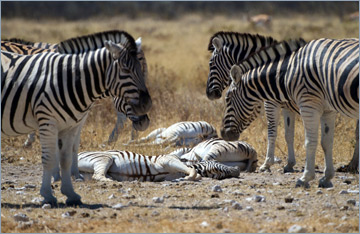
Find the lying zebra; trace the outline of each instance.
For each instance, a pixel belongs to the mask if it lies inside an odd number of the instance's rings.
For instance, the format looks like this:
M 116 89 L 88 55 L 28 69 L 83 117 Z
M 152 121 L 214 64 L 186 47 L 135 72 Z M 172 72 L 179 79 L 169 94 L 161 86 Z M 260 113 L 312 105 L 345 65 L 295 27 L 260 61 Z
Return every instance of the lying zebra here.
M 185 180 L 198 180 L 202 177 L 209 177 L 217 179 L 222 179 L 232 177 L 239 177 L 240 171 L 238 167 L 227 166 L 214 161 L 203 161 L 187 167 L 177 156 L 169 154 L 168 155 L 148 156 L 126 151 L 109 150 L 111 151 L 84 152 L 78 153 L 78 161 L 79 171 L 85 173 L 93 173 L 92 179 L 103 181 L 110 181 L 114 180 L 121 181 L 131 181 L 135 180 L 144 181 L 154 181 L 173 180 L 186 175 Z
M 226 141 L 222 139 L 218 138 L 214 138 L 202 142 L 197 145 L 193 148 L 182 148 L 171 153 L 177 156 L 184 162 L 189 166 L 200 161 L 198 160 L 214 160 L 219 162 L 225 165 L 231 166 L 235 166 L 239 167 L 240 171 L 255 172 L 257 165 L 257 153 L 253 147 L 247 143 L 240 141 Z
M 153 131 L 147 136 L 135 141 L 131 141 L 128 143 L 139 143 L 152 142 L 149 144 L 167 144 L 175 146 L 193 146 L 207 139 L 210 139 L 218 136 L 215 127 L 208 123 L 204 121 L 199 121 L 197 122 L 179 122 L 174 124 L 167 128 L 160 128 Z

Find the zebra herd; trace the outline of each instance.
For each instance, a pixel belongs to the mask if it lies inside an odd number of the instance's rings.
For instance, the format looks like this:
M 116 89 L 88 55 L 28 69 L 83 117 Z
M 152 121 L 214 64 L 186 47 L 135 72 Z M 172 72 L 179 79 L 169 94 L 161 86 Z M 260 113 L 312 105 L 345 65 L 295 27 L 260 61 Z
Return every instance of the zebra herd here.
M 274 161 L 275 143 L 281 108 L 284 116 L 285 136 L 288 148 L 288 162 L 283 172 L 292 172 L 295 164 L 294 139 L 295 114 L 300 114 L 305 130 L 306 164 L 303 176 L 297 181 L 296 186 L 309 187 L 309 182 L 315 178 L 315 151 L 317 146 L 319 125 L 321 128 L 321 143 L 325 156 L 325 173 L 318 183 L 322 187 L 332 187 L 331 179 L 334 175 L 332 152 L 336 113 L 339 113 L 350 118 L 358 119 L 359 83 L 359 39 L 318 39 L 307 43 L 302 39 L 288 40 L 279 42 L 271 37 L 244 33 L 226 32 L 215 33 L 210 39 L 208 49 L 212 53 L 209 64 L 210 68 L 206 91 L 207 97 L 211 100 L 220 98 L 224 89 L 228 88 L 225 98 L 225 107 L 220 140 L 214 127 L 204 121 L 176 123 L 168 128 L 156 129 L 143 139 L 129 141 L 129 144 L 142 144 L 149 140 L 153 144 L 168 144 L 174 146 L 194 146 L 194 148 L 185 148 L 160 156 L 147 156 L 125 151 L 85 152 L 78 154 L 81 129 L 91 108 L 96 100 L 112 96 L 118 113 L 117 124 L 109 138 L 109 142 L 116 141 L 126 115 L 132 122 L 134 129 L 142 131 L 149 127 L 148 113 L 153 103 L 145 85 L 148 72 L 145 56 L 141 48 L 141 38 L 135 41 L 132 36 L 123 31 L 109 31 L 70 39 L 57 44 L 39 43 L 28 43 L 22 40 L 1 41 L 1 77 L 2 81 L 1 130 L 3 135 L 14 136 L 31 133 L 38 129 L 42 152 L 43 178 L 40 191 L 45 203 L 56 204 L 58 200 L 52 195 L 51 176 L 56 180 L 61 178 L 61 192 L 67 196 L 67 205 L 81 204 L 81 197 L 74 191 L 71 181 L 71 175 L 81 179 L 79 171 L 93 173 L 93 179 L 106 180 L 110 177 L 117 180 L 128 180 L 132 179 L 156 181 L 185 175 L 186 179 L 197 180 L 204 176 L 220 179 L 239 175 L 240 170 L 251 172 L 256 169 L 257 157 L 256 151 L 245 142 L 237 141 L 241 134 L 259 115 L 263 102 L 268 123 L 268 142 L 266 158 L 259 171 L 269 170 Z M 356 132 L 356 146 L 353 158 L 347 167 L 351 170 L 358 170 L 358 132 Z

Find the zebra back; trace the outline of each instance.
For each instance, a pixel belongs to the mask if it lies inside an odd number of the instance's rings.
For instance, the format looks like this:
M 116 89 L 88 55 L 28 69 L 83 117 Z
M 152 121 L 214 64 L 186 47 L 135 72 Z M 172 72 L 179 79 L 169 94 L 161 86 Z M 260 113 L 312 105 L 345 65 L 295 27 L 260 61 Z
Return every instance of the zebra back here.
M 1 40 L 4 41 L 12 42 L 24 45 L 26 45 L 38 48 L 54 50 L 57 48 L 57 44 L 54 44 L 42 42 L 33 42 L 17 38 L 12 38 L 8 39 Z
M 33 45 L 29 45 L 21 44 L 14 42 L 5 41 L 1 41 L 1 50 L 18 54 L 28 55 L 41 53 L 48 52 L 53 52 L 56 50 L 54 49 L 46 49 L 38 47 L 34 47 Z

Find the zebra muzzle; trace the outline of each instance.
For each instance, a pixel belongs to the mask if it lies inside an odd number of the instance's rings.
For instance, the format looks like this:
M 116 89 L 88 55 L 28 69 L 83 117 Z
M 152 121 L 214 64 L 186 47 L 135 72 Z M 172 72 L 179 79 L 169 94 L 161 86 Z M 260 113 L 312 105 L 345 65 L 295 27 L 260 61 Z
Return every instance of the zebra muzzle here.
M 133 110 L 135 115 L 139 116 L 144 115 L 150 110 L 152 105 L 152 101 L 150 96 L 148 92 L 140 91 L 139 99 L 131 99 L 126 102 L 131 106 Z
M 222 92 L 218 89 L 211 88 L 207 88 L 206 91 L 206 92 L 208 99 L 213 100 L 221 98 Z
M 133 128 L 138 131 L 145 131 L 148 127 L 150 123 L 150 121 L 148 117 L 148 115 L 141 115 L 143 116 L 138 116 L 130 118 L 130 119 L 132 122 Z
M 223 139 L 229 141 L 233 141 L 238 140 L 240 135 L 238 131 L 235 130 L 237 129 L 229 128 L 231 129 L 226 129 L 222 128 L 221 131 L 221 135 Z

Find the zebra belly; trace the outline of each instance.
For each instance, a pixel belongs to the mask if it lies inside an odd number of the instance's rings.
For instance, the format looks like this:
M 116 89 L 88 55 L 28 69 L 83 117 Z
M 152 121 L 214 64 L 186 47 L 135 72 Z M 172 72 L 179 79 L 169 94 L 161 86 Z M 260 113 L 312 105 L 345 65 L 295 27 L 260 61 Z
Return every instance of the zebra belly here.
M 110 167 L 108 171 L 109 175 L 116 180 L 121 181 L 131 181 L 135 180 L 142 181 L 160 181 L 165 179 L 169 172 L 165 171 L 164 168 L 151 162 L 145 157 L 141 157 L 142 160 L 124 160 L 123 158 L 115 157 L 114 163 Z

